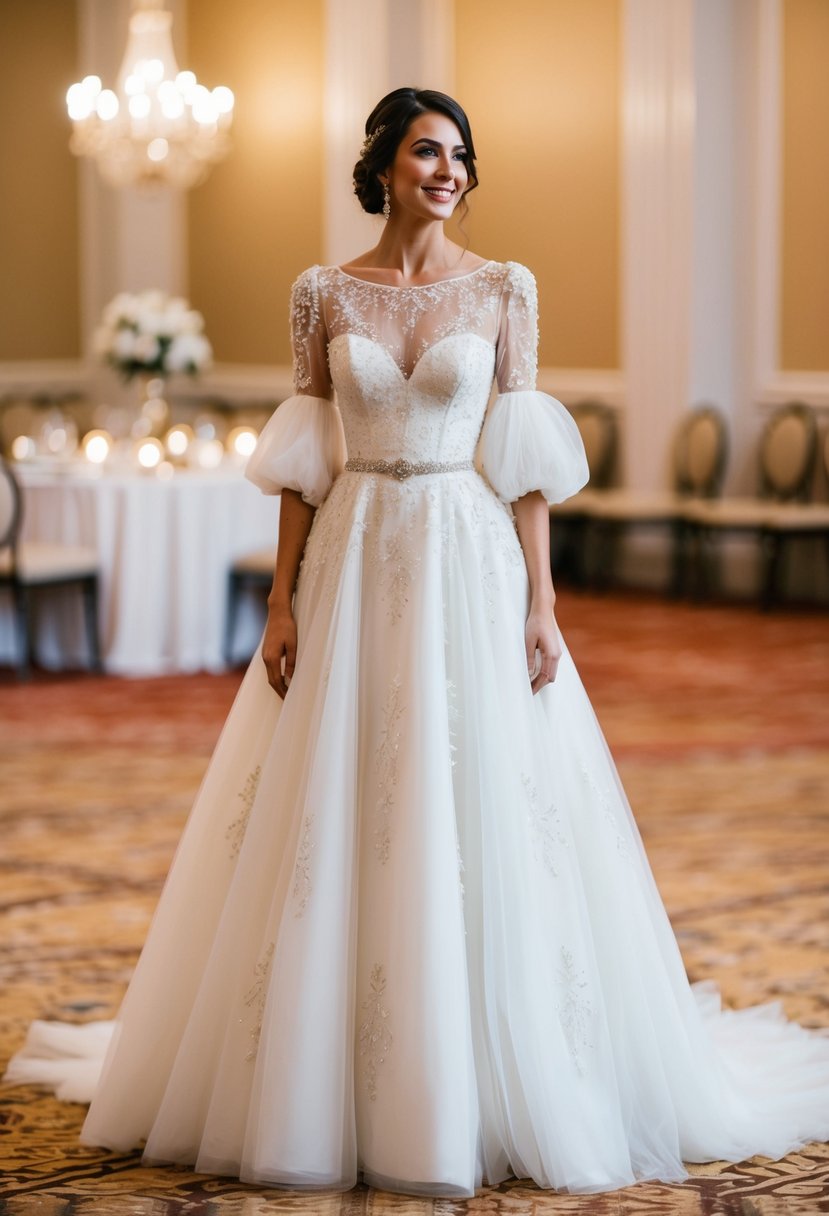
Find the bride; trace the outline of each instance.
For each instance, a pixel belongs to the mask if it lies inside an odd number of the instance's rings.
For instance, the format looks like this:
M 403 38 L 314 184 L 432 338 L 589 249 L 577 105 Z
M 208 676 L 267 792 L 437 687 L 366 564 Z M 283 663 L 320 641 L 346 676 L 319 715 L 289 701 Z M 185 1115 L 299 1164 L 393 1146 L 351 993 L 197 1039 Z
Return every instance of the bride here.
M 83 1142 L 124 1150 L 143 1142 L 146 1162 L 180 1162 L 249 1182 L 297 1188 L 349 1188 L 359 1181 L 404 1192 L 464 1196 L 512 1174 L 572 1192 L 608 1190 L 645 1179 L 682 1180 L 685 1162 L 784 1155 L 811 1139 L 829 1137 L 829 1041 L 784 1020 L 777 1006 L 725 1011 L 711 982 L 690 986 L 612 760 L 556 624 L 548 555 L 549 504 L 573 494 L 588 477 L 578 432 L 561 404 L 536 389 L 536 291 L 529 269 L 473 255 L 447 239 L 444 225 L 477 182 L 472 132 L 459 104 L 439 92 L 402 88 L 382 99 L 369 116 L 353 183 L 363 209 L 386 218 L 377 246 L 342 266 L 311 266 L 294 283 L 291 305 L 295 390 L 263 430 L 247 475 L 266 492 L 282 494 L 278 555 L 262 649 L 245 676 L 194 807 L 118 1021 L 75 1030 L 37 1022 L 6 1076 L 55 1083 L 64 1097 L 91 1101 Z

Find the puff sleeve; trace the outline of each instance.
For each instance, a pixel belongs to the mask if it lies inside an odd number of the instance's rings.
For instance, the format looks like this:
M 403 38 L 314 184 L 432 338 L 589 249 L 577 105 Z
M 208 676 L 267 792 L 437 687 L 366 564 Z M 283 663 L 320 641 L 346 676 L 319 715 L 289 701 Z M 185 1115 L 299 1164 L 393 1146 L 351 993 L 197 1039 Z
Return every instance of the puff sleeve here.
M 292 286 L 290 320 L 295 394 L 280 404 L 263 429 L 245 470 L 245 476 L 267 494 L 279 495 L 285 488 L 298 491 L 306 502 L 316 507 L 326 498 L 335 477 L 342 471 L 346 457 L 345 439 L 339 411 L 331 398 L 332 388 L 327 359 L 327 337 L 320 299 L 318 276 L 319 267 L 314 266 L 302 273 Z
M 481 435 L 481 460 L 484 473 L 501 499 L 511 502 L 533 490 L 540 490 L 550 504 L 562 501 L 574 494 L 586 484 L 589 474 L 582 441 L 574 420 L 558 400 L 536 389 L 537 359 L 537 291 L 534 277 L 527 268 L 517 263 L 508 263 L 498 327 L 495 368 L 498 393 L 489 410 Z

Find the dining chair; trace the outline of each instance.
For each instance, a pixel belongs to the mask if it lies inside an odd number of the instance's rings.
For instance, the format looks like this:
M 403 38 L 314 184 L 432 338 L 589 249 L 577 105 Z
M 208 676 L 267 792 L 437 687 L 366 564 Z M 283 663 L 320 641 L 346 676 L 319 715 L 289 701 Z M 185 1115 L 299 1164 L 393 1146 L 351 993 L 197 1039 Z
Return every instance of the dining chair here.
M 257 589 L 266 593 L 272 585 L 276 558 L 276 546 L 270 546 L 243 555 L 234 561 L 228 575 L 228 599 L 226 615 L 224 654 L 227 665 L 231 666 L 235 663 L 233 649 L 240 595 L 246 590 Z
M 678 426 L 673 443 L 672 489 L 664 491 L 640 491 L 628 488 L 615 488 L 595 492 L 585 501 L 584 508 L 596 553 L 596 582 L 603 586 L 613 581 L 618 545 L 622 534 L 633 529 L 661 529 L 668 532 L 671 540 L 670 590 L 679 594 L 685 587 L 689 571 L 689 529 L 684 517 L 688 502 L 709 500 L 719 494 L 727 460 L 727 430 L 722 414 L 712 404 L 702 403 L 688 410 Z
M 693 530 L 699 543 L 704 588 L 708 589 L 717 581 L 713 571 L 716 542 L 726 534 L 754 535 L 757 539 L 760 553 L 759 598 L 762 607 L 769 608 L 779 599 L 784 572 L 784 560 L 791 540 L 800 537 L 829 537 L 829 504 L 806 501 L 811 487 L 817 448 L 817 426 L 813 409 L 802 402 L 793 402 L 775 409 L 763 431 L 758 448 L 758 471 L 759 491 L 756 497 L 730 497 L 711 502 L 688 504 L 685 520 Z M 829 477 L 829 441 L 824 440 L 824 459 Z
M 91 667 L 101 671 L 98 625 L 98 583 L 99 559 L 95 550 L 85 547 L 24 541 L 20 539 L 24 510 L 24 492 L 13 470 L 7 461 L 0 456 L 0 586 L 10 588 L 13 609 L 14 665 L 20 678 L 29 678 L 33 654 L 33 606 L 35 597 L 76 584 L 81 590 Z
M 555 573 L 569 575 L 577 586 L 585 585 L 587 571 L 586 536 L 589 506 L 611 483 L 615 466 L 618 436 L 617 413 L 612 407 L 598 400 L 586 400 L 574 404 L 570 409 L 583 443 L 589 471 L 588 485 L 572 497 L 552 507 L 550 513 L 550 535 L 551 565 Z

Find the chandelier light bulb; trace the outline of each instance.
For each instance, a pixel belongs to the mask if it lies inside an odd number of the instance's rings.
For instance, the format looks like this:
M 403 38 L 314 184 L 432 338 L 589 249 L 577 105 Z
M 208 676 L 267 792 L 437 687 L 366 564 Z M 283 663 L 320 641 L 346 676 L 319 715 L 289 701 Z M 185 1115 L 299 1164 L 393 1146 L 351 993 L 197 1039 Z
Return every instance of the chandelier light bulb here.
M 178 69 L 171 40 L 172 15 L 164 8 L 164 0 L 133 0 L 128 40 L 115 89 L 104 88 L 99 76 L 90 74 L 67 90 L 67 112 L 74 126 L 70 147 L 76 155 L 94 157 L 104 178 L 115 185 L 192 187 L 205 178 L 211 166 L 228 154 L 235 97 L 232 90 L 221 84 L 211 90 L 200 84 L 192 71 Z
M 117 117 L 120 107 L 119 101 L 117 96 L 112 90 L 106 89 L 99 94 L 95 107 L 98 117 L 103 121 L 108 123 Z
M 151 99 L 146 93 L 138 93 L 130 97 L 128 108 L 131 116 L 138 119 L 145 118 L 149 116 L 151 108 Z

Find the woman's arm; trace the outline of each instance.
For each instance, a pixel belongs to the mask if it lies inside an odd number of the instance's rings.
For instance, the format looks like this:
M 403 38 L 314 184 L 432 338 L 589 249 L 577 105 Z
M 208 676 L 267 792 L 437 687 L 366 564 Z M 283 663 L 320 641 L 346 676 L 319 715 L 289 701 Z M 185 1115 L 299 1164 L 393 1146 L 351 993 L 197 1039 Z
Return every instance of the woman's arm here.
M 262 649 L 262 654 L 270 684 L 281 698 L 285 697 L 295 667 L 297 644 L 297 634 L 292 605 L 294 590 L 303 553 L 316 508 L 306 503 L 299 492 L 284 488 L 281 497 L 278 548 L 273 584 L 268 599 L 268 615 Z M 283 656 L 285 661 L 284 675 L 282 669 Z
M 530 588 L 530 606 L 525 629 L 525 641 L 528 670 L 533 693 L 554 680 L 561 655 L 561 647 L 554 617 L 555 596 L 550 566 L 550 540 L 549 507 L 541 491 L 532 491 L 512 503 L 519 537 L 526 563 Z M 541 652 L 541 669 L 534 674 L 536 649 Z

